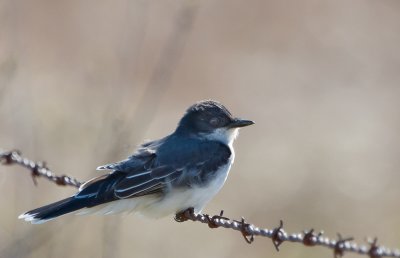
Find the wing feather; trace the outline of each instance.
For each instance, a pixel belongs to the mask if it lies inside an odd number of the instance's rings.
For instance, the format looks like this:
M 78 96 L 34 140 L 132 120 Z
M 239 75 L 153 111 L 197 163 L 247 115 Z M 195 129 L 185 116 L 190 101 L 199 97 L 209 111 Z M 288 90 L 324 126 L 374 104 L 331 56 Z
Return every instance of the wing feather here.
M 161 191 L 165 184 L 179 177 L 181 170 L 177 170 L 170 166 L 161 166 L 153 169 L 147 172 L 144 172 L 139 175 L 134 173 L 128 175 L 116 185 L 114 190 L 116 195 L 120 198 L 125 198 L 143 195 L 144 190 L 145 191 L 154 193 L 154 191 L 159 190 Z

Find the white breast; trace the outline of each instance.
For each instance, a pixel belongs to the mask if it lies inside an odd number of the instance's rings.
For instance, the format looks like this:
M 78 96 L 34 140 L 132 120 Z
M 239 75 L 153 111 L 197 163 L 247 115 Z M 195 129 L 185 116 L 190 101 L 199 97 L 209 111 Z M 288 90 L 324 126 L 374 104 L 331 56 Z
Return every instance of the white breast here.
M 219 141 L 229 146 L 231 152 L 231 156 L 227 164 L 220 167 L 216 173 L 217 177 L 207 185 L 203 187 L 194 187 L 187 189 L 174 189 L 166 196 L 161 200 L 145 207 L 146 208 L 137 211 L 140 213 L 149 217 L 162 217 L 170 214 L 179 212 L 191 207 L 193 207 L 196 213 L 199 213 L 210 200 L 217 194 L 224 184 L 227 178 L 230 168 L 234 161 L 235 153 L 232 144 L 238 134 L 238 128 L 229 129 L 221 128 L 216 130 L 211 134 L 204 135 L 205 139 Z
M 230 169 L 234 159 L 234 152 L 232 155 L 228 163 L 224 166 L 220 167 L 216 178 L 204 187 L 194 187 L 183 190 L 181 189 L 175 189 L 166 195 L 163 199 L 146 206 L 139 210 L 138 209 L 138 213 L 142 214 L 147 217 L 157 218 L 166 216 L 170 214 L 175 214 L 188 208 L 193 207 L 196 213 L 199 213 L 204 207 L 219 191 L 222 187 L 226 180 Z

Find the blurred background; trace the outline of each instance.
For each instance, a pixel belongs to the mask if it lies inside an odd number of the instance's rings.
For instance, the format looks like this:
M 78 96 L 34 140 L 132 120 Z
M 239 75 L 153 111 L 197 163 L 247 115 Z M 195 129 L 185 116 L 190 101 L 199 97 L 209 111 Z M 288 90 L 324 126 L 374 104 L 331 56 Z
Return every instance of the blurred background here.
M 256 125 L 243 129 L 236 143 L 236 160 L 224 188 L 206 208 L 205 213 L 216 214 L 223 208 L 227 216 L 238 219 L 242 216 L 260 227 L 274 228 L 282 218 L 288 232 L 298 232 L 312 227 L 334 238 L 339 231 L 344 237 L 353 236 L 359 243 L 365 243 L 366 237 L 379 237 L 379 242 L 391 247 L 400 247 L 399 185 L 400 147 L 400 1 L 321 1 L 313 0 L 297 1 L 237 0 L 213 1 L 166 0 L 162 1 L 129 0 L 119 1 L 23 1 L 1 0 L 0 5 L 0 149 L 20 149 L 29 159 L 46 161 L 51 169 L 60 174 L 67 174 L 84 181 L 100 174 L 94 169 L 99 165 L 123 159 L 146 139 L 156 139 L 170 133 L 187 107 L 198 100 L 213 99 L 222 101 L 235 115 L 257 121 Z M 35 188 L 27 171 L 19 167 L 0 166 L 0 257 L 220 257 L 332 257 L 331 250 L 284 243 L 278 254 L 268 238 L 259 238 L 251 245 L 246 244 L 239 233 L 224 229 L 212 230 L 199 223 L 175 223 L 172 217 L 154 221 L 131 215 L 97 216 L 66 216 L 42 225 L 33 225 L 18 220 L 17 216 L 23 212 L 68 196 L 76 191 L 71 187 L 59 187 L 41 178 Z M 359 257 L 348 253 L 345 257 Z

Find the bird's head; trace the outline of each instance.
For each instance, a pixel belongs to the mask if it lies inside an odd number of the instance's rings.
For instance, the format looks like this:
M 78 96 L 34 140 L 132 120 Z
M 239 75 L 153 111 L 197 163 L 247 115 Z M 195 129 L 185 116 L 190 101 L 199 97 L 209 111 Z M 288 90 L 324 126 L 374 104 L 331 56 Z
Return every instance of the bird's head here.
M 215 101 L 209 100 L 201 101 L 188 108 L 185 114 L 178 124 L 177 131 L 179 133 L 187 134 L 196 136 L 211 140 L 216 140 L 228 144 L 232 144 L 238 133 L 238 129 L 242 127 L 254 124 L 253 121 L 233 117 L 231 113 L 221 104 Z

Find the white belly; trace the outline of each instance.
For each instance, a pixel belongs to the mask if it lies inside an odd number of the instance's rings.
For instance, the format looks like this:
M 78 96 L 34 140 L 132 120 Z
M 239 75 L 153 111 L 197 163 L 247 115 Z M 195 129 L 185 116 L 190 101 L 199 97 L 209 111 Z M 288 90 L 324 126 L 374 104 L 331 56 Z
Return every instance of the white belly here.
M 193 207 L 196 213 L 200 213 L 204 207 L 219 191 L 222 187 L 225 182 L 229 172 L 232 162 L 230 162 L 221 168 L 217 173 L 217 177 L 205 187 L 194 187 L 187 189 L 183 190 L 181 189 L 173 190 L 161 200 L 142 209 L 137 211 L 147 217 L 162 217 L 182 211 L 187 209 Z

